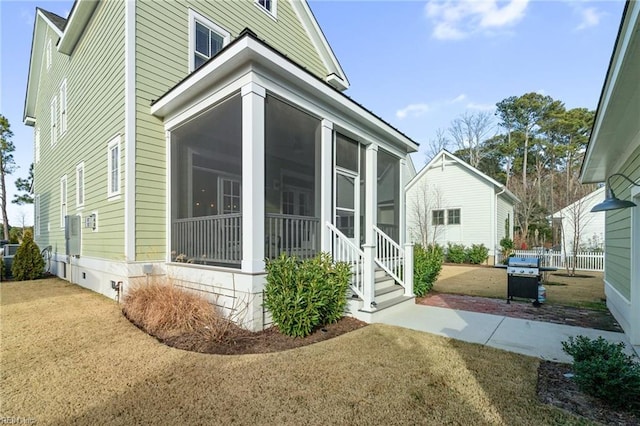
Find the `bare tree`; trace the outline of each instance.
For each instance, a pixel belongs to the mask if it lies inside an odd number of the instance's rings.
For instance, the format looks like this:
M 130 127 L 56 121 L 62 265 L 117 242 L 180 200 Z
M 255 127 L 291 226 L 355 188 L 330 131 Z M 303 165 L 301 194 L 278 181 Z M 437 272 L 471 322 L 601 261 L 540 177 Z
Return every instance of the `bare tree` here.
M 514 223 L 515 227 L 519 229 L 520 235 L 519 234 L 520 241 L 526 241 L 528 237 L 529 229 L 530 224 L 533 222 L 540 212 L 540 207 L 537 201 L 537 196 L 534 191 L 531 191 L 533 185 L 530 181 L 527 187 L 518 177 L 514 176 L 511 180 L 511 186 L 510 190 L 520 199 L 520 203 L 516 204 L 515 209 L 515 219 Z
M 5 241 L 9 239 L 9 225 L 7 211 L 6 177 L 12 173 L 15 169 L 15 162 L 13 157 L 13 153 L 15 150 L 15 146 L 11 140 L 13 133 L 10 128 L 10 124 L 7 118 L 0 114 L 0 209 L 2 210 L 2 214 L 4 237 Z
M 410 212 L 413 218 L 414 225 L 413 228 L 413 237 L 421 242 L 423 246 L 436 243 L 442 231 L 442 225 L 433 222 L 433 211 L 442 209 L 443 205 L 443 198 L 441 192 L 438 187 L 433 187 L 424 181 L 417 183 L 410 200 Z
M 561 224 L 562 242 L 566 271 L 569 276 L 574 276 L 576 268 L 578 252 L 579 252 L 585 227 L 590 223 L 593 217 L 590 213 L 585 197 L 594 188 L 591 186 L 574 185 L 574 197 L 580 197 L 575 201 L 564 209 L 564 213 Z
M 466 160 L 474 167 L 478 167 L 482 159 L 487 154 L 486 147 L 484 143 L 494 129 L 493 117 L 489 112 L 481 111 L 474 114 L 466 112 L 452 122 L 448 132 L 450 134 L 459 151 L 466 152 Z
M 448 148 L 450 141 L 446 136 L 446 132 L 441 128 L 437 128 L 435 138 L 428 141 L 426 148 L 425 159 L 427 163 L 433 159 L 441 150 Z

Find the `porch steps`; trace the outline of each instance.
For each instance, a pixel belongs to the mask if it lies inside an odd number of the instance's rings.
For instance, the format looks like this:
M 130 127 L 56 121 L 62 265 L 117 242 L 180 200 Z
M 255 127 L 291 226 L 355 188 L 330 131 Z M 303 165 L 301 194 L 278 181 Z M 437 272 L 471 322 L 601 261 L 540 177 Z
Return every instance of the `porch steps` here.
M 404 288 L 395 282 L 393 278 L 387 275 L 385 271 L 381 269 L 376 269 L 375 274 L 375 306 L 363 306 L 363 302 L 360 298 L 352 297 L 348 303 L 348 308 L 350 315 L 356 318 L 369 323 L 376 322 L 376 317 L 383 311 L 387 314 L 398 308 L 402 307 L 404 303 L 413 303 L 414 297 L 404 295 Z

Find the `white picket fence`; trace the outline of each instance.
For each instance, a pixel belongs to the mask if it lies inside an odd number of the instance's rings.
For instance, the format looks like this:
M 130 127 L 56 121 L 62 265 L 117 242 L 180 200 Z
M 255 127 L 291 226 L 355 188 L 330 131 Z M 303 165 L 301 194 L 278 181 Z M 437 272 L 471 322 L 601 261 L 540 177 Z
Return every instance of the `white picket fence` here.
M 518 257 L 540 257 L 542 266 L 554 267 L 560 269 L 566 269 L 565 260 L 569 261 L 569 269 L 573 268 L 573 257 L 570 253 L 566 256 L 561 252 L 557 251 L 535 250 L 514 250 L 513 253 Z M 576 262 L 575 269 L 586 271 L 604 271 L 604 252 L 578 252 L 575 260 Z M 498 261 L 502 262 L 501 255 L 498 255 Z

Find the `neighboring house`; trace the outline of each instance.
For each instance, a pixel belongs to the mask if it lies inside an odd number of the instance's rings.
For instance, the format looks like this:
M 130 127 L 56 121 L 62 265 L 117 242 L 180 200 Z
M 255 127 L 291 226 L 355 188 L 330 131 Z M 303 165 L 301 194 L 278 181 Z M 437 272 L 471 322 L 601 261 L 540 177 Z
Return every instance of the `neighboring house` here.
M 190 1 L 176 2 L 76 0 L 68 20 L 37 8 L 24 114 L 24 123 L 34 127 L 35 239 L 41 247 L 52 246 L 54 274 L 113 298 L 120 281 L 125 290 L 134 282 L 156 275 L 206 294 L 248 328 L 259 329 L 267 322 L 262 305 L 266 259 L 285 253 L 305 258 L 324 250 L 354 263 L 353 291 L 359 301 L 355 314 L 364 317 L 412 296 L 411 267 L 402 277 L 405 239 L 403 187 L 411 170 L 409 154 L 417 150 L 417 143 L 342 93 L 350 85 L 305 0 Z M 383 304 L 374 276 L 376 266 L 396 275 L 400 290 Z M 376 225 L 392 231 L 394 243 Z
M 475 244 L 484 244 L 489 250 L 489 263 L 494 263 L 496 251 L 500 250 L 499 242 L 506 236 L 513 239 L 514 205 L 520 200 L 503 185 L 449 152 L 442 149 L 406 186 L 407 212 L 407 237 L 416 243 L 429 244 L 435 243 L 446 246 L 448 242 L 468 246 Z
M 605 216 L 606 229 L 605 260 L 605 291 L 608 307 L 628 335 L 632 344 L 640 346 L 640 185 L 640 142 L 640 1 L 627 1 L 618 35 L 602 91 L 591 136 L 581 171 L 581 179 L 583 183 L 608 182 L 618 199 L 632 201 L 638 206 L 598 213 Z M 633 184 L 616 173 L 622 173 L 637 184 Z
M 605 200 L 605 188 L 601 187 L 555 213 L 552 217 L 560 230 L 559 234 L 560 238 L 560 251 L 571 253 L 581 251 L 594 252 L 604 250 L 605 232 L 605 224 L 604 215 L 597 213 L 592 213 L 591 208 Z M 577 241 L 575 240 L 576 232 L 578 236 Z

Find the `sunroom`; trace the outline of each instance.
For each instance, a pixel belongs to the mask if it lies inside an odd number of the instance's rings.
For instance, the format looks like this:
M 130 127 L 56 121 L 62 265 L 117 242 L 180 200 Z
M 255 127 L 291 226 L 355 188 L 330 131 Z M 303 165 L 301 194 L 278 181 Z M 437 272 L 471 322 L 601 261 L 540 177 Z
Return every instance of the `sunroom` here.
M 403 288 L 407 296 L 413 292 L 407 272 L 411 253 L 404 248 L 404 193 L 406 156 L 417 148 L 413 141 L 247 32 L 242 35 L 199 69 L 152 104 L 151 113 L 163 119 L 167 137 L 168 224 L 167 259 L 168 269 L 185 277 L 191 267 L 191 281 L 202 281 L 207 274 L 216 277 L 216 287 L 252 294 L 259 293 L 264 282 L 264 260 L 277 257 L 282 253 L 304 259 L 325 251 L 353 265 L 353 292 L 366 308 L 375 310 L 374 269 L 381 269 Z

